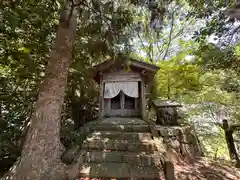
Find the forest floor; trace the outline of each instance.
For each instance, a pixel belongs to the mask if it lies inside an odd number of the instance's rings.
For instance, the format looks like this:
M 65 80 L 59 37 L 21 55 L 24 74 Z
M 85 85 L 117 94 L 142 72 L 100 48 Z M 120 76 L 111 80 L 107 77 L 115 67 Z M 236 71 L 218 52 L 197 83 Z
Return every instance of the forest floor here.
M 180 162 L 174 162 L 175 175 L 176 179 L 177 180 L 240 180 L 240 169 L 235 168 L 229 164 L 224 161 L 216 161 L 206 158 L 199 158 L 196 162 L 192 163 Z M 80 178 L 76 180 L 104 180 L 106 179 L 92 178 Z M 119 180 L 115 178 L 111 178 L 113 179 L 107 179 L 110 180 Z
M 216 161 L 206 158 L 199 158 L 197 161 L 191 164 L 184 162 L 182 162 L 174 163 L 175 171 L 175 176 L 177 180 L 240 180 L 240 169 L 235 168 L 229 164 L 228 164 L 224 161 Z

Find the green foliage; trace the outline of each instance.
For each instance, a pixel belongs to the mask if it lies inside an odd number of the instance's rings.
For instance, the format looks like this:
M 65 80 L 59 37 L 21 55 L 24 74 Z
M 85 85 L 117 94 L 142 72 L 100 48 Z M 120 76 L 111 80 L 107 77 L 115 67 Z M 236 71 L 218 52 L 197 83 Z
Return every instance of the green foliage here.
M 204 41 L 202 41 L 199 46 L 199 47 L 195 53 L 194 53 L 198 59 L 201 64 L 201 66 L 203 66 L 208 69 L 233 69 L 237 72 L 240 72 L 240 59 L 238 53 L 238 47 L 239 45 L 234 46 L 225 48 L 224 49 L 212 43 L 208 43 Z
M 164 15 L 164 22 L 161 31 L 156 33 L 149 30 L 148 25 L 149 13 L 142 8 L 135 21 L 142 21 L 143 27 L 139 33 L 137 44 L 137 50 L 142 54 L 141 59 L 147 62 L 151 62 L 160 66 L 160 69 L 156 76 L 153 98 L 160 98 L 165 99 L 167 98 L 179 100 L 187 106 L 194 107 L 187 110 L 187 116 L 189 121 L 195 125 L 199 137 L 205 148 L 205 154 L 218 158 L 229 159 L 228 155 L 224 157 L 228 152 L 223 133 L 221 129 L 217 124 L 219 120 L 216 116 L 223 105 L 227 110 L 230 118 L 232 122 L 240 122 L 239 109 L 239 76 L 240 68 L 239 57 L 238 31 L 239 27 L 234 25 L 234 20 L 227 21 L 228 17 L 224 9 L 231 7 L 234 1 L 179 1 L 176 3 L 168 4 L 169 11 Z M 215 40 L 215 44 L 208 41 L 209 37 Z M 199 124 L 195 122 L 196 115 L 200 119 Z M 191 31 L 186 27 L 191 24 Z M 179 9 L 179 4 L 183 5 Z M 182 21 L 177 21 L 183 17 Z M 197 28 L 193 30 L 195 25 Z
M 204 147 L 206 157 L 207 156 L 208 156 L 218 159 L 230 160 L 229 154 L 226 142 L 225 141 L 225 136 L 224 132 L 221 128 L 217 127 L 214 127 L 215 131 L 213 132 L 213 128 L 207 129 L 209 130 L 204 132 L 206 133 L 203 133 L 203 129 L 201 127 L 201 134 L 197 134 Z M 213 133 L 209 133 L 210 132 L 211 132 Z M 199 130 L 200 132 L 200 129 Z
M 30 117 L 34 108 L 34 103 L 36 99 L 38 90 L 37 87 L 41 81 L 49 51 L 52 44 L 52 39 L 55 32 L 55 24 L 54 22 L 57 17 L 56 14 L 59 8 L 55 1 L 37 1 L 31 2 L 25 1 L 20 3 L 20 1 L 3 1 L 2 19 L 4 23 L 1 29 L 2 35 L 1 53 L 0 70 L 0 80 L 1 84 L 0 89 L 0 139 L 0 161 L 1 167 L 0 174 L 1 174 L 10 168 L 13 162 L 15 162 L 20 154 L 25 135 Z
M 184 59 L 178 58 L 178 56 L 177 56 L 172 59 L 168 61 L 165 61 L 159 62 L 159 65 L 160 69 L 156 77 L 157 83 L 157 90 L 160 97 L 165 98 L 174 99 L 178 99 L 183 95 L 190 93 L 189 94 L 193 91 L 195 92 L 200 90 L 201 86 L 201 85 L 199 81 L 200 74 L 200 70 L 199 66 L 195 65 L 190 62 L 189 62 Z
M 45 74 L 45 68 L 52 48 L 59 19 L 59 14 L 63 1 L 56 1 L 41 0 L 37 1 L 3 1 L 3 9 L 1 15 L 3 22 L 1 34 L 3 38 L 3 43 L 1 44 L 0 79 L 1 84 L 0 89 L 0 163 L 2 166 L 0 174 L 6 171 L 19 156 L 24 138 L 34 107 L 37 96 L 38 88 Z M 79 14 L 76 42 L 73 54 L 73 59 L 69 73 L 69 83 L 65 103 L 64 111 L 62 116 L 63 120 L 70 119 L 78 127 L 89 121 L 95 120 L 97 116 L 98 98 L 98 85 L 93 81 L 92 76 L 89 70 L 93 65 L 102 61 L 106 58 L 124 50 L 129 50 L 128 42 L 130 34 L 125 28 L 132 22 L 132 14 L 131 5 L 128 1 L 122 2 L 112 3 L 112 1 L 104 2 L 93 0 L 85 3 L 79 9 Z M 65 146 L 68 147 L 80 136 L 76 130 L 71 131 L 64 131 L 64 138 L 61 138 Z M 67 126 L 68 130 L 72 129 Z
M 233 122 L 240 123 L 239 103 L 240 93 L 240 44 L 228 42 L 225 37 L 226 32 L 232 29 L 231 22 L 226 22 L 227 17 L 221 8 L 231 6 L 233 1 L 164 1 L 161 5 L 167 10 L 164 14 L 162 27 L 157 32 L 149 30 L 149 22 L 151 15 L 151 10 L 143 4 L 139 5 L 136 1 L 106 1 L 93 0 L 85 2 L 80 8 L 79 12 L 76 42 L 74 47 L 73 58 L 69 72 L 68 84 L 62 121 L 61 140 L 67 149 L 77 142 L 81 142 L 85 135 L 77 130 L 84 124 L 97 118 L 98 96 L 99 91 L 98 86 L 93 80 L 90 70 L 92 66 L 110 57 L 116 57 L 117 54 L 122 53 L 159 65 L 161 69 L 157 74 L 155 88 L 155 97 L 177 99 L 185 103 L 200 104 L 211 102 L 217 104 L 217 110 L 221 105 L 228 106 Z M 3 42 L 1 45 L 0 56 L 0 156 L 0 174 L 6 171 L 18 157 L 23 143 L 25 134 L 32 114 L 37 96 L 38 88 L 45 74 L 45 69 L 53 44 L 59 19 L 62 1 L 37 0 L 39 1 L 3 1 L 1 16 L 4 23 L 1 27 L 1 34 Z M 212 133 L 212 129 L 201 124 L 195 124 L 201 138 L 207 152 L 212 156 L 218 148 L 218 157 L 227 152 L 222 132 L 219 128 L 216 133 Z M 225 44 L 214 44 L 207 41 L 207 37 L 213 34 L 219 38 L 223 38 Z M 197 109 L 193 114 L 211 113 L 211 107 Z M 202 17 L 206 23 L 201 29 L 197 25 Z M 196 29 L 196 33 L 192 40 L 192 34 Z M 237 32 L 229 33 L 230 37 Z M 211 125 L 212 121 L 205 122 Z

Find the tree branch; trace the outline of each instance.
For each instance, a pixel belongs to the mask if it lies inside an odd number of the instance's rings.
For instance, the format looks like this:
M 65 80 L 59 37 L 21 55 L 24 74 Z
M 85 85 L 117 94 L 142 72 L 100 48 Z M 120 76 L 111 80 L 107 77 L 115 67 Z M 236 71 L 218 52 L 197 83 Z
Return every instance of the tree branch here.
M 163 57 L 163 61 L 164 61 L 168 53 L 169 48 L 171 43 L 173 30 L 174 20 L 174 14 L 172 11 L 172 16 L 171 27 L 169 36 L 169 40 L 167 46 L 167 48 Z
M 75 4 L 74 0 L 70 0 L 70 4 L 64 5 L 64 7 L 62 8 L 64 8 L 60 15 L 60 22 L 63 22 L 59 24 L 61 24 L 61 26 L 68 27 L 70 23 L 70 21 L 72 17 L 74 9 L 80 5 L 81 4 L 83 3 L 78 1 L 82 1 L 80 0 L 75 0 L 80 3 Z
M 236 32 L 238 32 L 240 29 L 240 24 L 239 26 L 235 28 L 231 34 L 232 34 L 231 37 L 231 38 L 228 44 L 229 46 L 231 44 L 234 36 Z
M 146 46 L 145 46 L 142 39 L 139 34 L 138 32 L 137 35 L 140 40 L 141 44 L 144 49 L 148 47 Z M 149 57 L 150 59 L 151 57 L 150 50 L 149 52 L 147 49 L 147 53 Z
M 240 131 L 240 124 L 233 124 L 230 126 L 232 130 L 238 130 L 239 129 Z
M 156 54 L 158 60 L 159 59 L 160 59 L 161 54 L 163 53 L 164 47 L 163 49 L 163 44 L 164 44 L 166 40 L 164 40 L 160 49 L 159 43 L 156 43 L 158 51 L 157 56 Z

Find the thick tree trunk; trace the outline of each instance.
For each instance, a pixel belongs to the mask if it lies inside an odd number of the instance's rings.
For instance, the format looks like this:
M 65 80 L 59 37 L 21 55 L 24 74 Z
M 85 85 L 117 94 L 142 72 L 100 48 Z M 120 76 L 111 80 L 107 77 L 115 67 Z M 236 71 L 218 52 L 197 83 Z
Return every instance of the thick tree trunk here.
M 77 22 L 77 7 L 76 7 L 70 5 L 62 11 L 54 48 L 51 53 L 49 61 L 47 66 L 45 78 L 40 87 L 39 94 L 36 106 L 36 110 L 31 120 L 30 128 L 27 134 L 20 161 L 16 168 L 16 172 L 13 179 L 20 180 L 45 180 L 49 179 L 53 180 L 58 178 L 53 174 L 58 174 L 57 171 L 61 171 L 65 168 L 60 159 L 63 150 L 64 150 L 59 138 L 61 111 L 64 99 L 67 82 L 68 71 L 70 62 L 72 55 L 73 45 L 75 38 Z

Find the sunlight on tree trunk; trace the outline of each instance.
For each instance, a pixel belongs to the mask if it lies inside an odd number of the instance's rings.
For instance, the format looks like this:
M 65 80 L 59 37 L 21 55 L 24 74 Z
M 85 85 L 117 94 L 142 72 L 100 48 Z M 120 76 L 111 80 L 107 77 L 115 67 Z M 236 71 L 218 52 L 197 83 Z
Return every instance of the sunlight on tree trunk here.
M 46 75 L 44 80 L 40 87 L 38 98 L 36 105 L 36 110 L 31 120 L 31 124 L 25 142 L 22 152 L 20 161 L 16 168 L 16 173 L 13 179 L 22 180 L 59 179 L 59 175 L 63 172 L 64 166 L 60 161 L 60 157 L 64 149 L 60 141 L 59 134 L 60 129 L 61 109 L 63 104 L 67 82 L 68 71 L 72 55 L 73 45 L 75 38 L 77 22 L 77 6 L 72 5 L 68 5 L 61 13 L 58 31 L 57 33 L 55 46 L 51 53 L 46 70 Z M 53 174 L 58 174 L 58 177 L 57 177 Z M 61 174 L 61 179 L 64 179 Z

